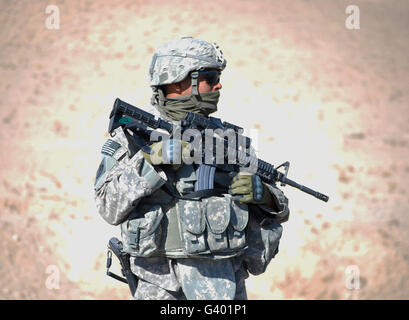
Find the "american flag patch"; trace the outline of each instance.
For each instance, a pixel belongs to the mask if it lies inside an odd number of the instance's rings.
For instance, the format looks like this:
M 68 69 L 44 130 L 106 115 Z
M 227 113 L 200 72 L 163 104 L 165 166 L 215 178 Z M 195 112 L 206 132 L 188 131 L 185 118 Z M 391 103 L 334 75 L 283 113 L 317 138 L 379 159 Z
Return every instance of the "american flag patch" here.
M 109 156 L 113 156 L 115 153 L 121 146 L 120 144 L 110 139 L 108 139 L 104 144 L 101 150 L 101 153 Z

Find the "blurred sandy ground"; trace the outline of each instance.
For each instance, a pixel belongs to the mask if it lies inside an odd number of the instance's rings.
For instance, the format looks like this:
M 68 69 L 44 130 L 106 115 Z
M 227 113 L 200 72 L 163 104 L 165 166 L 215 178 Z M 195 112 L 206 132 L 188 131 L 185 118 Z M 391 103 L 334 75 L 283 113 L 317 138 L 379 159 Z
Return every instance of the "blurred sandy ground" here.
M 0 168 L 0 299 L 129 299 L 128 287 L 105 275 L 105 249 L 108 238 L 119 233 L 118 227 L 109 226 L 96 214 L 93 198 L 93 182 L 100 159 L 100 149 L 105 140 L 109 113 L 116 96 L 141 107 L 150 101 L 147 73 L 154 48 L 166 41 L 183 36 L 192 36 L 218 42 L 229 61 L 222 78 L 223 88 L 218 116 L 257 134 L 259 157 L 277 165 L 287 160 L 291 163 L 290 178 L 329 195 L 330 200 L 327 204 L 289 187 L 282 188 L 290 199 L 291 217 L 285 225 L 279 253 L 264 275 L 247 279 L 249 299 L 409 299 L 409 226 L 407 182 L 409 175 L 409 58 L 409 2 L 402 0 L 345 1 L 341 0 L 279 1 L 60 1 L 18 1 L 0 0 L 0 145 L 1 149 Z M 360 30 L 347 30 L 345 8 L 352 2 L 360 8 Z M 60 30 L 46 29 L 46 6 L 57 5 L 60 12 Z M 359 272 L 359 290 L 349 290 L 348 285 L 358 284 L 349 280 Z

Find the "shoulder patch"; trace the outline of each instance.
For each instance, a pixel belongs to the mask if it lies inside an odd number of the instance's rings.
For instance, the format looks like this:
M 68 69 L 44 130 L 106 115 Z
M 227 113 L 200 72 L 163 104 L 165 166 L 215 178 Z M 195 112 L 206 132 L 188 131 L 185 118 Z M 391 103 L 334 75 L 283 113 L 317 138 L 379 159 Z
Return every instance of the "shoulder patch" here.
M 101 153 L 112 157 L 115 153 L 121 146 L 122 145 L 112 139 L 108 139 L 104 144 L 101 150 Z

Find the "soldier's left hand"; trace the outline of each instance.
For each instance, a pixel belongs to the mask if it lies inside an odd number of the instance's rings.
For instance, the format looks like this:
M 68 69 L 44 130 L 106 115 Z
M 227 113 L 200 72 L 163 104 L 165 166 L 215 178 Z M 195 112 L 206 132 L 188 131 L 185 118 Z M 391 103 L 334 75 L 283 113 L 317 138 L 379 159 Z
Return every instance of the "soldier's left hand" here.
M 152 165 L 156 165 L 171 164 L 174 170 L 178 170 L 183 164 L 185 159 L 190 153 L 192 149 L 192 146 L 189 142 L 180 140 L 172 139 L 168 139 L 166 140 L 153 143 L 150 147 L 152 151 L 150 154 L 143 151 L 141 151 L 146 161 Z
M 233 200 L 237 200 L 242 203 L 249 203 L 258 204 L 271 205 L 273 200 L 272 196 L 267 187 L 266 188 L 258 175 L 240 172 L 233 178 L 230 186 L 229 193 L 233 195 Z

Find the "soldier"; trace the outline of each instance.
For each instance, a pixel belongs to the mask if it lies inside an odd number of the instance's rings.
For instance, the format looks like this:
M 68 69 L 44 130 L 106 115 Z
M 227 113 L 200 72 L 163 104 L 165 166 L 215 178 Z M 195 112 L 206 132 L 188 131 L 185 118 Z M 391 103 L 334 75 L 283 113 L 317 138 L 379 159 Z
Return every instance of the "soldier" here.
M 247 299 L 245 280 L 249 273 L 256 275 L 264 272 L 271 259 L 277 254 L 282 231 L 281 223 L 287 221 L 289 215 L 288 200 L 275 185 L 264 184 L 257 175 L 239 173 L 232 178 L 216 170 L 214 181 L 215 186 L 225 188 L 225 193 L 215 195 L 211 193 L 198 199 L 191 199 L 185 196 L 194 192 L 197 179 L 197 164 L 167 164 L 163 154 L 179 143 L 182 155 L 191 150 L 191 145 L 187 142 L 175 140 L 173 145 L 163 141 L 152 144 L 152 154 L 134 149 L 129 131 L 118 126 L 102 148 L 102 161 L 95 180 L 95 198 L 98 211 L 104 220 L 113 225 L 120 225 L 124 251 L 130 254 L 131 271 L 138 278 L 138 286 L 133 299 Z M 189 37 L 185 37 L 164 44 L 154 53 L 149 72 L 153 94 L 151 104 L 145 110 L 167 121 L 182 120 L 188 111 L 207 116 L 216 111 L 221 87 L 220 76 L 227 63 L 222 52 L 216 44 Z

